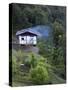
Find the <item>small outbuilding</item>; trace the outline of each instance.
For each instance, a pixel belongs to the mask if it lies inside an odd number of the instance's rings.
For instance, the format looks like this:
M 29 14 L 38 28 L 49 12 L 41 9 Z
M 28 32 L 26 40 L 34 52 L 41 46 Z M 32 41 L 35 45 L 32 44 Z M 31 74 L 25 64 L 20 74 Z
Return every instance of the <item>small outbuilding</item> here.
M 37 43 L 37 39 L 38 33 L 36 32 L 31 31 L 28 29 L 29 30 L 25 29 L 23 30 L 17 31 L 16 36 L 17 36 L 19 40 L 19 44 L 24 45 L 36 45 Z

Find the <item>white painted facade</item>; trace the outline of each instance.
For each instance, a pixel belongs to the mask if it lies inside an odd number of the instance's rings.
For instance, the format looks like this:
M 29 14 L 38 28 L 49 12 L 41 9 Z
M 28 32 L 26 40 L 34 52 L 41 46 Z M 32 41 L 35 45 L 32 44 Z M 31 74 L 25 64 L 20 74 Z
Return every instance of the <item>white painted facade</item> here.
M 37 37 L 35 36 L 19 36 L 19 44 L 26 45 L 36 45 L 37 43 Z

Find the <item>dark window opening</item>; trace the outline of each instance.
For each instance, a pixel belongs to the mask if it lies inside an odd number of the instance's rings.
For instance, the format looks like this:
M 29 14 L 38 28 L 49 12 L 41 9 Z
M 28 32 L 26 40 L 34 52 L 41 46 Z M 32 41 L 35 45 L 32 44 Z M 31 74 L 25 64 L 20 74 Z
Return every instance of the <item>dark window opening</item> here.
M 21 39 L 24 40 L 24 38 Z

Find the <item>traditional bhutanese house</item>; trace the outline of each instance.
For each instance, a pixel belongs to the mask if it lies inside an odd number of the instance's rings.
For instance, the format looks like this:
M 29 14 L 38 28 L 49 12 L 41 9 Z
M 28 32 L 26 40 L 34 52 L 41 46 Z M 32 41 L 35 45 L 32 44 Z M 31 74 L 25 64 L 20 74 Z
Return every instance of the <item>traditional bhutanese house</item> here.
M 17 36 L 19 40 L 19 44 L 24 45 L 36 45 L 37 43 L 37 39 L 38 33 L 36 32 L 34 32 L 29 29 L 22 29 L 24 30 L 17 31 L 16 36 Z

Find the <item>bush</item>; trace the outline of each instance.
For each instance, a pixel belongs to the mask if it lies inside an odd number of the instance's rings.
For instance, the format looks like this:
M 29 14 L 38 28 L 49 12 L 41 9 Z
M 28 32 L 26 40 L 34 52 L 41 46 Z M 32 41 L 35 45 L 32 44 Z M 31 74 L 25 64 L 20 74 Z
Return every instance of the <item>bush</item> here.
M 17 66 L 16 57 L 14 56 L 12 56 L 12 72 L 15 74 L 17 71 Z
M 31 79 L 34 84 L 44 84 L 48 82 L 49 77 L 48 72 L 43 63 L 39 63 L 36 67 L 31 69 L 30 72 Z

